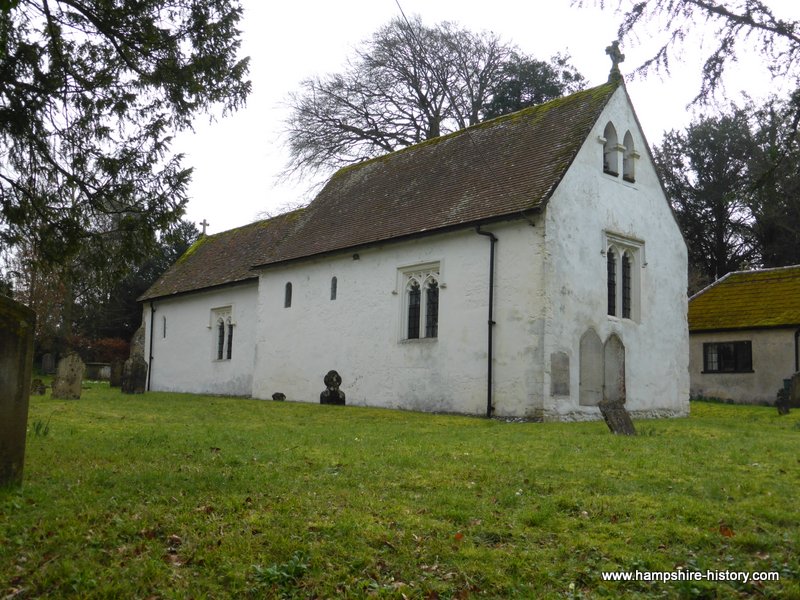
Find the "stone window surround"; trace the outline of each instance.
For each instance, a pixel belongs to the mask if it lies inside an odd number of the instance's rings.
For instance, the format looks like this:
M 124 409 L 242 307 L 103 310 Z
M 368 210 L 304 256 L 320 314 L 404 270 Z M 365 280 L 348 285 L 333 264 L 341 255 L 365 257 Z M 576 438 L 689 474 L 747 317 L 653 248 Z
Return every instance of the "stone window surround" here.
M 402 343 L 426 343 L 435 342 L 439 337 L 424 337 L 426 327 L 427 305 L 425 292 L 428 282 L 432 279 L 437 282 L 439 290 L 439 300 L 441 304 L 441 291 L 447 287 L 442 276 L 442 260 L 407 266 L 398 268 L 397 287 L 392 291 L 393 295 L 400 296 L 400 323 L 398 339 Z M 412 282 L 417 282 L 422 290 L 419 313 L 420 325 L 420 338 L 408 338 L 409 296 L 409 288 Z
M 230 339 L 233 334 L 233 330 L 236 325 L 233 315 L 233 305 L 229 305 L 212 308 L 209 313 L 210 317 L 207 328 L 211 331 L 212 342 L 211 347 L 212 352 L 211 357 L 213 362 L 223 362 L 231 360 L 231 355 L 227 352 L 231 349 Z M 219 346 L 218 327 L 221 320 L 224 327 L 222 351 L 222 358 L 219 358 Z
M 601 250 L 601 254 L 605 260 L 603 264 L 604 281 L 607 282 L 607 258 L 609 254 L 609 250 L 613 250 L 616 261 L 615 315 L 608 315 L 608 319 L 630 322 L 640 322 L 642 317 L 641 297 L 642 293 L 642 272 L 647 266 L 645 250 L 645 242 L 642 240 L 614 233 L 607 230 L 603 232 L 603 246 Z M 630 261 L 630 317 L 623 317 L 623 278 L 622 259 L 625 254 Z
M 603 135 L 599 135 L 597 139 L 602 146 L 603 164 L 603 172 L 611 177 L 619 178 L 621 172 L 623 181 L 631 184 L 635 182 L 635 163 L 641 156 L 636 150 L 633 144 L 633 139 L 629 129 L 623 137 L 624 144 L 619 143 L 615 126 L 610 120 L 606 125 Z M 622 156 L 622 171 L 619 167 L 619 156 Z M 608 166 L 612 159 L 615 165 Z M 607 156 L 614 156 L 608 160 Z

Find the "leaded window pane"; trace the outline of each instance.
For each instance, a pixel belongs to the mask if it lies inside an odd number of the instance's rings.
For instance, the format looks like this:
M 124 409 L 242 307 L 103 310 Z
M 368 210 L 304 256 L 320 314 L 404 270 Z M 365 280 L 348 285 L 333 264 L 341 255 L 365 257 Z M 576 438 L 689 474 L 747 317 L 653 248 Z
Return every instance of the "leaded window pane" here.
M 233 329 L 233 325 L 229 319 L 228 324 L 228 331 L 227 348 L 227 352 L 226 356 L 229 361 L 232 357 L 232 347 Z
M 627 253 L 624 253 L 622 259 L 622 318 L 631 319 L 631 262 Z
M 607 255 L 607 293 L 608 297 L 607 308 L 608 315 L 612 316 L 616 315 L 616 256 L 613 250 L 609 249 Z
M 438 283 L 431 280 L 426 291 L 426 321 L 425 338 L 434 338 L 438 336 L 439 291 Z
M 218 323 L 218 330 L 217 353 L 217 359 L 222 361 L 223 357 L 224 346 L 225 330 L 225 324 L 221 319 Z
M 408 339 L 418 339 L 420 336 L 420 320 L 421 298 L 421 291 L 418 282 L 414 282 L 409 286 L 408 297 Z

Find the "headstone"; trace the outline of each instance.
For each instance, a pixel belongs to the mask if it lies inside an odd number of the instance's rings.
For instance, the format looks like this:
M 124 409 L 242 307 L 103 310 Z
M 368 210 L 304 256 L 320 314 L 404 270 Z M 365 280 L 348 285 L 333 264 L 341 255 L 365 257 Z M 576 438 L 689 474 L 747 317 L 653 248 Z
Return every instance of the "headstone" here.
M 604 399 L 598 405 L 605 421 L 612 433 L 619 435 L 636 435 L 635 429 L 629 414 L 625 408 L 623 400 L 610 400 Z
M 53 381 L 51 394 L 53 398 L 62 399 L 80 399 L 81 395 L 81 389 L 85 365 L 78 355 L 74 353 L 68 354 L 59 361 L 56 375 Z
M 284 401 L 287 399 L 286 398 L 285 394 L 278 392 L 273 394 L 272 395 L 272 399 L 275 401 Z
M 789 406 L 793 408 L 800 408 L 800 373 L 795 373 L 791 379 L 790 383 L 789 396 Z
M 43 374 L 51 374 L 55 373 L 55 361 L 54 356 L 50 353 L 46 353 L 42 355 L 41 364 L 41 369 Z
M 147 364 L 143 357 L 134 355 L 124 362 L 121 385 L 121 391 L 126 394 L 140 394 L 145 393 L 147 376 Z
M 46 391 L 46 387 L 43 382 L 40 378 L 34 378 L 31 384 L 30 391 L 30 395 L 44 395 Z
M 324 376 L 324 383 L 326 388 L 320 395 L 320 403 L 324 404 L 345 405 L 345 393 L 339 389 L 342 381 L 341 377 L 336 370 L 331 370 Z
M 790 413 L 790 386 L 788 380 L 784 380 L 784 387 L 778 391 L 775 405 L 780 416 L 787 415 Z
M 110 380 L 110 363 L 105 363 L 93 362 L 91 363 L 86 363 L 86 379 L 97 381 L 102 380 Z
M 129 357 L 134 357 L 138 356 L 145 360 L 145 326 L 143 322 L 134 334 L 131 340 Z
M 110 374 L 109 379 L 111 387 L 121 387 L 123 367 L 124 365 L 124 361 L 119 360 L 115 360 L 111 363 L 110 370 Z
M 4 296 L 0 296 L 0 486 L 17 485 L 22 483 L 31 377 L 33 360 L 33 339 L 35 324 L 35 313 L 30 309 Z

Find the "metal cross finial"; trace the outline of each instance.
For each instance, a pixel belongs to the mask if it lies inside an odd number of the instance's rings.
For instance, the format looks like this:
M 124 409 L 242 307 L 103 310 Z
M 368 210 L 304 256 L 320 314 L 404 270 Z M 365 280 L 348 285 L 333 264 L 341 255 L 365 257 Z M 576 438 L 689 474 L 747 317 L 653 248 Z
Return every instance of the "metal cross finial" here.
M 204 219 L 203 221 L 199 223 L 202 227 L 202 235 L 206 235 L 206 227 L 210 225 L 204 217 Z
M 614 40 L 605 50 L 606 54 L 612 59 L 612 67 L 610 72 L 608 82 L 619 82 L 623 79 L 618 65 L 625 60 L 625 55 L 619 50 L 619 41 Z

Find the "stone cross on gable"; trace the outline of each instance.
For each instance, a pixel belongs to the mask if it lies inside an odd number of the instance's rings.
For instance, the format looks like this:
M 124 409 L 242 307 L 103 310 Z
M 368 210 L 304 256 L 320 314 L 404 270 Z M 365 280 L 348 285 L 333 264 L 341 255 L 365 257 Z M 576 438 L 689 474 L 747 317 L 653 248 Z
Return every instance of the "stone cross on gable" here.
M 204 219 L 203 221 L 199 223 L 202 227 L 202 235 L 206 235 L 206 227 L 210 225 L 204 217 Z
M 610 82 L 620 82 L 622 79 L 622 75 L 619 68 L 619 64 L 625 60 L 625 55 L 619 50 L 619 41 L 614 40 L 605 50 L 606 54 L 612 59 L 612 66 L 608 80 Z

